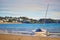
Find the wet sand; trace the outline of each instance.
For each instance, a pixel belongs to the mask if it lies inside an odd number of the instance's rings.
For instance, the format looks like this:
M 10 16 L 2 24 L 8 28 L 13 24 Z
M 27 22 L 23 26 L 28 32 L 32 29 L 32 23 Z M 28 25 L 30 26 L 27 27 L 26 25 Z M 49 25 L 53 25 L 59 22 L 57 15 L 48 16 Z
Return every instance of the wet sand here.
M 34 36 L 23 36 L 17 35 L 5 34 L 0 34 L 0 40 L 60 40 L 60 38 L 50 37 L 46 37 Z

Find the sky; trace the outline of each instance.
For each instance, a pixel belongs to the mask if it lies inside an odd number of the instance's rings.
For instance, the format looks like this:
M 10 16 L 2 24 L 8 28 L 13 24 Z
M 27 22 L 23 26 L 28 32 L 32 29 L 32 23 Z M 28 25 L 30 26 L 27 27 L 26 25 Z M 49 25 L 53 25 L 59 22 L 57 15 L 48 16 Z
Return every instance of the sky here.
M 0 0 L 0 16 L 6 16 L 19 17 L 21 16 L 35 19 L 45 18 L 46 10 L 47 10 L 47 6 L 49 3 L 49 6 L 46 18 L 59 19 L 60 19 L 60 0 Z

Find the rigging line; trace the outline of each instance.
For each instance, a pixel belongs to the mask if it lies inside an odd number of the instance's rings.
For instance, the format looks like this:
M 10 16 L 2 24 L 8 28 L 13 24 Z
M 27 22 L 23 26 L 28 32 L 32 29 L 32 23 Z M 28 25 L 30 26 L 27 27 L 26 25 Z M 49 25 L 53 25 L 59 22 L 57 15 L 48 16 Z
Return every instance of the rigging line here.
M 47 16 L 49 5 L 49 3 L 48 3 L 45 15 L 45 19 Z
M 46 23 L 47 13 L 48 13 L 49 3 L 48 3 L 45 15 L 44 24 Z

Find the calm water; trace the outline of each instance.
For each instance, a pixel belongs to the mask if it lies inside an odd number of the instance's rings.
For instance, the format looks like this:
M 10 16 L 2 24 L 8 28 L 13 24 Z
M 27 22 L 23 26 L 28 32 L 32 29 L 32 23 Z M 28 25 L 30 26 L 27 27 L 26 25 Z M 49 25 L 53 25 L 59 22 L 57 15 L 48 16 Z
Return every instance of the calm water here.
M 49 32 L 60 32 L 60 24 L 58 23 L 50 23 L 48 24 L 0 24 L 0 30 L 7 30 L 11 31 L 9 30 L 21 31 L 30 31 L 34 29 L 41 28 L 47 29 Z

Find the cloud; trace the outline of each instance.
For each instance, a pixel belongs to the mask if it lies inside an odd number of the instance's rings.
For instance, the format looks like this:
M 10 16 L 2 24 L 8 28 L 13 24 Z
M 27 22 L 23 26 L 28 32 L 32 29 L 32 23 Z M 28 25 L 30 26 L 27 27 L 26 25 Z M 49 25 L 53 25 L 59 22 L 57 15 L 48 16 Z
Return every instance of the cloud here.
M 55 4 L 54 6 L 53 3 L 57 3 L 58 2 L 59 4 L 59 0 L 2 0 L 2 5 L 5 5 L 1 7 L 9 8 L 9 10 L 14 11 L 24 10 L 37 11 L 42 11 L 46 10 L 46 9 L 48 2 L 52 3 L 50 5 L 50 9 L 57 8 L 59 9 L 60 7 L 57 7 L 60 5 Z M 56 7 L 56 5 L 57 5 L 57 6 Z
M 48 17 L 55 18 L 60 18 L 60 0 L 0 0 L 0 16 L 2 13 L 5 14 L 7 13 L 8 15 L 15 16 L 21 16 L 19 15 L 23 16 L 27 16 L 33 18 L 43 18 L 45 14 L 47 7 L 48 2 L 49 3 L 48 16 Z M 31 14 L 32 14 L 32 15 L 31 16 Z

